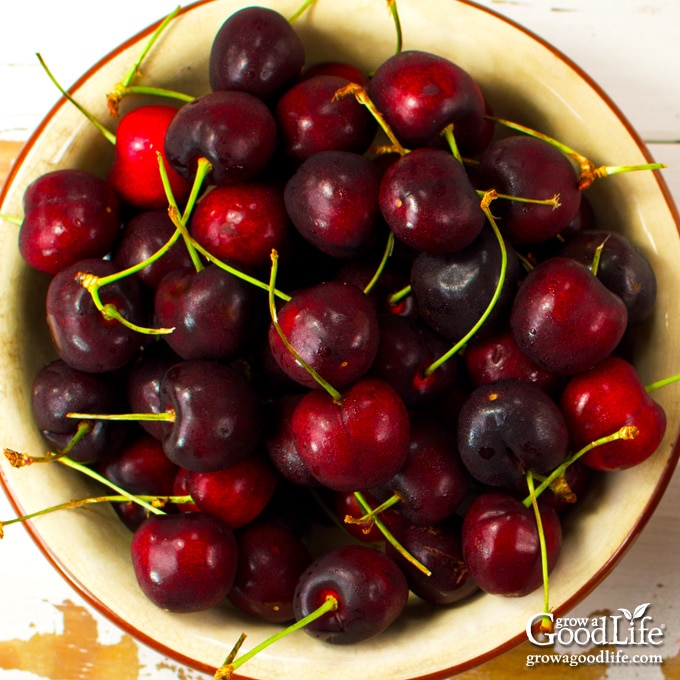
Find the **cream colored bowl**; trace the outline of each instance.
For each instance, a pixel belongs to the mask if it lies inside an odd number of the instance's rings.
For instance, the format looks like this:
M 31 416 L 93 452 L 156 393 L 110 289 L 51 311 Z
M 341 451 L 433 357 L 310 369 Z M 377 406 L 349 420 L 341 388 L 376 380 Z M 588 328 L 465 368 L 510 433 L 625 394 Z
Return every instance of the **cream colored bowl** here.
M 448 56 L 477 78 L 496 113 L 546 131 L 577 148 L 598 164 L 638 164 L 650 161 L 649 153 L 619 111 L 588 77 L 553 48 L 509 21 L 469 3 L 452 0 L 399 0 L 405 48 L 427 49 Z M 392 680 L 421 677 L 443 677 L 476 665 L 526 639 L 524 630 L 529 617 L 542 610 L 542 592 L 518 599 L 481 595 L 460 606 L 434 611 L 416 603 L 386 634 L 353 647 L 333 647 L 315 641 L 301 632 L 278 643 L 242 667 L 243 675 L 264 680 L 310 680 L 325 678 L 331 668 L 335 677 Z M 242 631 L 248 631 L 246 649 L 274 631 L 223 608 L 197 615 L 171 615 L 158 610 L 140 594 L 131 569 L 129 553 L 130 534 L 108 508 L 49 514 L 34 521 L 29 529 L 45 554 L 82 595 L 124 629 L 181 662 L 208 672 L 220 663 Z M 639 468 L 607 476 L 600 495 L 587 503 L 568 525 L 561 560 L 551 578 L 551 599 L 557 615 L 565 613 L 601 581 L 631 544 L 655 508 L 671 476 L 679 452 L 674 446 L 680 421 L 680 400 L 673 386 L 656 394 L 668 413 L 668 434 L 655 455 Z M 660 173 L 644 172 L 618 176 L 597 182 L 590 193 L 604 227 L 620 228 L 645 250 L 659 275 L 658 307 L 649 328 L 638 338 L 637 363 L 644 382 L 659 379 L 680 365 L 680 244 L 677 214 Z M 29 270 L 19 257 L 15 230 L 5 224 L 0 232 L 0 344 L 2 348 L 0 429 L 2 446 L 38 454 L 45 446 L 30 420 L 29 395 L 33 374 L 53 356 L 46 330 L 43 300 L 47 279 Z M 295 24 L 308 48 L 309 61 L 349 59 L 370 71 L 395 50 L 394 29 L 383 0 L 320 0 Z M 28 183 L 42 173 L 62 167 L 82 167 L 104 173 L 111 147 L 71 104 L 62 101 L 47 116 L 25 148 L 2 193 L 1 213 L 20 215 L 22 194 Z M 217 0 L 188 7 L 171 25 L 144 64 L 144 80 L 196 95 L 207 90 L 207 61 L 211 40 L 222 21 L 243 3 L 232 0 Z M 14 471 L 2 461 L 2 477 L 12 503 L 21 514 L 88 494 L 89 482 L 60 466 L 42 465 Z M 150 33 L 150 28 L 131 39 L 87 72 L 72 90 L 79 101 L 105 121 L 105 93 L 130 67 Z M 290 16 L 301 0 L 262 2 Z

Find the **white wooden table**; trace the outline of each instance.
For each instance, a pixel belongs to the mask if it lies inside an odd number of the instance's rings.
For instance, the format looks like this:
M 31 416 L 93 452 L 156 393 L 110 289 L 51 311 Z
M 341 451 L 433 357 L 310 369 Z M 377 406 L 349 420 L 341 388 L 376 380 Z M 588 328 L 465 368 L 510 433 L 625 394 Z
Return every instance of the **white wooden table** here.
M 676 201 L 680 204 L 680 53 L 676 44 L 680 18 L 680 2 L 672 0 L 478 0 L 480 4 L 517 21 L 555 45 L 593 77 L 626 114 L 656 158 L 670 167 L 664 173 Z M 71 680 L 110 677 L 120 680 L 181 678 L 199 680 L 207 677 L 160 655 L 126 635 L 88 606 L 47 562 L 22 529 L 14 527 L 0 547 L 0 677 L 4 680 Z M 83 0 L 19 0 L 0 0 L 0 143 L 5 144 L 6 158 L 28 135 L 57 98 L 34 56 L 39 50 L 63 83 L 70 84 L 91 64 L 133 33 L 168 13 L 176 4 L 168 0 L 121 0 L 104 5 Z M 628 554 L 605 582 L 572 613 L 578 617 L 652 601 L 655 621 L 666 625 L 663 666 L 598 666 L 578 668 L 578 678 L 680 678 L 680 571 L 676 565 L 680 548 L 680 478 L 676 475 L 653 518 Z M 517 677 L 530 650 L 521 648 L 463 676 L 470 679 Z M 533 674 L 539 677 L 572 678 L 577 671 L 568 667 L 553 667 Z M 12 517 L 12 509 L 0 494 L 0 520 Z

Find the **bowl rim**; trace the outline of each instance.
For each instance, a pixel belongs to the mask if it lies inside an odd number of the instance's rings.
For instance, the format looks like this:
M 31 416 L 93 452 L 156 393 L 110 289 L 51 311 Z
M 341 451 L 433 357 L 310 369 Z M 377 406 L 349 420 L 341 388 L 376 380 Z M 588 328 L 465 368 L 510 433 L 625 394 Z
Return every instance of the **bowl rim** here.
M 199 672 L 214 673 L 214 666 L 178 652 L 140 630 L 106 605 L 74 576 L 60 561 L 31 520 L 22 523 L 32 540 L 46 559 L 84 601 L 123 631 L 155 651 Z M 680 457 L 680 438 L 676 437 L 663 469 L 643 511 L 622 542 L 600 568 L 587 582 L 552 611 L 557 618 L 569 611 L 599 586 L 613 570 L 632 546 L 646 526 L 666 491 Z M 591 88 L 623 126 L 647 162 L 653 162 L 654 158 L 639 134 L 619 107 L 594 79 L 573 60 L 545 39 L 520 23 L 472 0 L 450 0 L 488 14 L 516 30 L 552 54 Z M 479 666 L 511 650 L 526 640 L 526 633 L 521 633 L 469 660 L 435 672 L 414 676 L 411 680 L 440 680 Z M 4 203 L 10 188 L 26 157 L 37 142 L 46 126 L 68 102 L 62 95 L 43 117 L 21 148 L 14 160 L 0 189 L 0 206 Z M 68 93 L 74 93 L 105 65 L 130 46 L 151 35 L 163 21 L 163 17 L 137 32 L 105 54 L 84 72 L 68 89 Z M 680 236 L 680 211 L 661 172 L 653 171 L 655 181 L 666 204 L 677 231 Z M 24 513 L 20 501 L 15 495 L 4 471 L 0 467 L 0 485 L 14 511 L 18 514 Z M 217 0 L 197 0 L 179 8 L 178 16 L 191 12 Z M 248 680 L 247 667 L 245 675 L 239 673 L 238 677 Z

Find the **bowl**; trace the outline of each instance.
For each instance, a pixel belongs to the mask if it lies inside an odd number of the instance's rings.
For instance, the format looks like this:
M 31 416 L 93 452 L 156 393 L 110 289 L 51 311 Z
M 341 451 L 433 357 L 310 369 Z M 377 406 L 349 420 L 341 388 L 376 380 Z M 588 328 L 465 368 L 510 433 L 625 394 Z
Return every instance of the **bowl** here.
M 650 153 L 614 102 L 577 66 L 544 41 L 510 21 L 471 2 L 447 0 L 399 0 L 405 48 L 429 50 L 447 56 L 475 76 L 494 111 L 566 141 L 597 164 L 643 164 L 651 161 Z M 351 647 L 328 646 L 300 632 L 277 643 L 244 665 L 243 675 L 261 680 L 320 679 L 331 669 L 343 677 L 370 677 L 381 680 L 446 677 L 477 665 L 526 640 L 526 621 L 543 609 L 541 591 L 519 598 L 478 595 L 457 606 L 435 610 L 413 601 L 405 614 L 381 636 Z M 129 553 L 131 535 L 108 506 L 50 514 L 26 524 L 44 554 L 84 598 L 128 633 L 181 663 L 209 673 L 219 664 L 244 630 L 251 646 L 278 629 L 221 607 L 201 614 L 174 615 L 158 609 L 141 594 L 132 572 Z M 567 521 L 561 559 L 550 578 L 551 603 L 556 616 L 564 615 L 602 581 L 627 551 L 655 509 L 673 473 L 680 450 L 675 444 L 680 422 L 680 403 L 671 386 L 655 395 L 668 414 L 668 432 L 655 454 L 638 467 L 606 475 L 598 488 Z M 655 268 L 659 292 L 654 317 L 638 332 L 633 350 L 635 363 L 645 384 L 665 376 L 680 364 L 680 294 L 678 215 L 660 172 L 628 173 L 596 182 L 589 192 L 602 228 L 621 230 L 643 249 Z M 3 447 L 37 454 L 46 447 L 31 419 L 30 392 L 34 373 L 55 356 L 48 335 L 43 304 L 48 279 L 25 266 L 19 255 L 13 229 L 1 230 L 0 343 L 4 350 L 0 384 L 3 403 L 0 419 Z M 59 168 L 81 167 L 103 175 L 111 156 L 111 146 L 73 106 L 62 100 L 49 112 L 22 151 L 1 193 L 0 213 L 21 215 L 23 189 L 42 173 Z M 306 45 L 309 63 L 328 60 L 350 60 L 368 71 L 394 51 L 394 28 L 383 3 L 372 0 L 349 0 L 343 3 L 320 0 L 294 24 Z M 144 62 L 144 77 L 153 83 L 195 95 L 208 91 L 207 64 L 210 44 L 219 25 L 243 3 L 232 0 L 213 0 L 185 7 Z M 1 461 L 3 485 L 18 515 L 91 494 L 93 487 L 83 476 L 55 465 L 36 465 L 20 471 Z M 103 121 L 107 116 L 105 93 L 128 70 L 154 28 L 149 26 L 91 67 L 70 90 L 77 99 Z M 263 2 L 288 16 L 299 7 L 299 0 Z

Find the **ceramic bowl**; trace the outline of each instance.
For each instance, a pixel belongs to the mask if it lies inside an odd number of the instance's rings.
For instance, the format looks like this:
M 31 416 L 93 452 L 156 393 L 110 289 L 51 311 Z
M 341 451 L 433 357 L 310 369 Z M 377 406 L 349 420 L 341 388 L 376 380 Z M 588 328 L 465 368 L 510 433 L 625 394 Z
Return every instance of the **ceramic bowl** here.
M 649 152 L 620 111 L 586 74 L 543 40 L 494 13 L 468 2 L 449 0 L 399 0 L 405 47 L 430 50 L 451 58 L 476 77 L 495 112 L 544 131 L 574 146 L 597 164 L 638 164 L 651 161 Z M 528 618 L 542 610 L 542 591 L 520 599 L 480 595 L 460 605 L 434 611 L 413 601 L 406 614 L 382 636 L 351 647 L 331 646 L 316 641 L 302 632 L 281 641 L 243 666 L 243 675 L 261 680 L 321 680 L 332 669 L 336 677 L 387 680 L 445 677 L 478 664 L 524 641 Z M 142 596 L 132 573 L 129 552 L 130 534 L 108 507 L 53 514 L 36 519 L 28 528 L 45 555 L 87 600 L 126 631 L 180 662 L 207 672 L 219 664 L 243 630 L 251 646 L 275 630 L 222 607 L 202 614 L 173 615 L 159 610 Z M 672 474 L 678 454 L 675 442 L 680 421 L 680 400 L 672 387 L 657 394 L 668 415 L 668 432 L 657 452 L 640 467 L 609 475 L 567 524 L 561 560 L 551 576 L 551 601 L 557 616 L 568 612 L 609 573 L 651 516 Z M 634 358 L 644 382 L 659 379 L 680 363 L 680 244 L 677 213 L 660 172 L 640 172 L 599 180 L 589 191 L 603 228 L 621 229 L 643 249 L 656 269 L 659 287 L 658 306 L 650 323 L 638 333 Z M 17 250 L 16 232 L 6 225 L 0 232 L 0 344 L 2 348 L 0 429 L 3 446 L 38 454 L 45 446 L 31 420 L 29 397 L 33 375 L 54 355 L 47 334 L 43 304 L 47 280 L 24 265 Z M 307 46 L 309 62 L 347 59 L 370 71 L 395 50 L 394 28 L 383 2 L 372 0 L 320 0 L 295 24 Z M 51 110 L 25 147 L 2 192 L 0 212 L 21 216 L 23 190 L 38 174 L 58 168 L 80 167 L 104 173 L 112 148 L 72 105 L 62 101 Z M 194 95 L 206 91 L 208 48 L 219 25 L 243 3 L 233 0 L 217 0 L 188 6 L 170 26 L 145 62 L 144 78 Z M 2 461 L 2 479 L 14 507 L 20 514 L 89 494 L 90 484 L 82 477 L 57 465 L 40 465 L 20 470 L 11 469 Z M 91 68 L 71 89 L 76 98 L 101 119 L 106 119 L 105 93 L 128 69 L 151 33 L 151 27 L 139 33 Z M 289 16 L 299 5 L 299 0 L 263 2 Z

